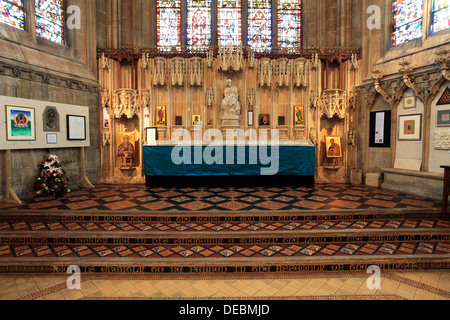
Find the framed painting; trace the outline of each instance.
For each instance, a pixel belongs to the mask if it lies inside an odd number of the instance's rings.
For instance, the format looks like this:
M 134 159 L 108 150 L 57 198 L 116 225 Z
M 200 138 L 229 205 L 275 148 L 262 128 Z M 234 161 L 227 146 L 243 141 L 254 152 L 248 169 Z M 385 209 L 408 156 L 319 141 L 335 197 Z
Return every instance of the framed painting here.
M 369 147 L 374 148 L 389 148 L 391 144 L 391 122 L 392 114 L 390 110 L 386 110 L 384 111 L 375 111 L 370 113 L 370 132 L 369 136 L 370 140 Z
M 183 117 L 181 116 L 176 116 L 175 119 L 175 125 L 180 126 L 183 124 Z
M 59 132 L 60 130 L 60 122 L 59 115 L 58 111 L 56 107 L 49 106 L 44 110 L 43 117 L 43 131 L 46 132 Z
M 136 153 L 134 142 L 135 144 L 135 132 L 119 132 L 117 137 L 119 145 L 117 152 L 118 157 L 123 158 L 134 158 L 135 156 L 135 151 Z
M 279 116 L 278 119 L 278 125 L 280 126 L 284 126 L 285 124 L 285 116 Z
M 411 109 L 416 108 L 416 97 L 414 96 L 407 96 L 405 97 L 404 98 L 404 109 Z
M 7 141 L 36 141 L 35 110 L 36 109 L 27 107 L 6 106 L 6 119 Z
M 201 116 L 199 115 L 193 115 L 192 120 L 192 125 L 196 126 L 201 125 Z
M 150 128 L 146 128 L 146 142 L 153 142 L 158 140 L 157 129 L 158 128 L 152 127 L 148 127 Z
M 341 158 L 342 156 L 341 138 L 339 137 L 326 137 L 326 156 L 329 158 Z
M 165 126 L 166 124 L 166 107 L 164 106 L 157 106 L 156 109 L 156 125 L 159 126 Z
M 70 140 L 79 140 L 81 141 L 86 140 L 86 118 L 85 116 L 73 115 L 67 115 L 67 139 Z
M 399 116 L 399 126 L 398 124 L 399 138 L 398 136 L 399 141 L 421 141 L 421 130 L 422 114 L 416 114 L 414 115 L 409 115 Z
M 259 119 L 259 125 L 262 126 L 270 126 L 270 115 L 268 114 L 260 114 Z
M 51 133 L 53 134 L 47 134 L 46 137 L 47 144 L 57 144 L 57 134 L 55 133 Z
M 294 109 L 294 125 L 297 126 L 303 126 L 305 125 L 304 118 L 304 107 L 302 106 L 295 106 Z
M 450 110 L 442 110 L 437 112 L 437 126 L 439 127 L 443 127 L 450 126 Z

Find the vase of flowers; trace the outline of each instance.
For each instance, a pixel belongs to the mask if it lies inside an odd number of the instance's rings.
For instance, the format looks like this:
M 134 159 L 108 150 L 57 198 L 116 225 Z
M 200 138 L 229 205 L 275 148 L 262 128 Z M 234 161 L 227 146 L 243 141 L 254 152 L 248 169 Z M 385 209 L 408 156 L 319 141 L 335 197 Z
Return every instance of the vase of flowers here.
M 50 155 L 42 162 L 38 164 L 40 171 L 36 177 L 36 181 L 34 187 L 34 193 L 38 196 L 49 196 L 60 197 L 69 192 L 70 192 L 69 185 L 69 180 L 66 176 L 66 172 L 62 168 L 63 163 L 59 161 L 59 158 L 55 155 Z

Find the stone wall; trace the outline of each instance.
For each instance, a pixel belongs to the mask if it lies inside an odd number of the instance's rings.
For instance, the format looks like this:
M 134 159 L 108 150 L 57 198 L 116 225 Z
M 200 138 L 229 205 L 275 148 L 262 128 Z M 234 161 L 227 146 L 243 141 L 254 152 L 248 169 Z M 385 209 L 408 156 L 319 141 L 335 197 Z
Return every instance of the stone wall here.
M 85 106 L 90 107 L 90 132 L 91 146 L 86 149 L 86 174 L 91 182 L 96 183 L 99 179 L 99 167 L 100 161 L 99 142 L 98 86 L 96 66 L 96 10 L 94 1 L 82 0 L 68 1 L 68 5 L 75 4 L 81 8 L 81 29 L 67 30 L 66 45 L 59 45 L 45 39 L 37 37 L 33 30 L 34 16 L 31 9 L 27 14 L 27 26 L 25 32 L 0 23 L 0 95 L 27 99 Z M 80 170 L 81 165 L 80 148 L 76 149 L 12 150 L 11 154 L 13 175 L 12 186 L 19 198 L 31 197 L 35 177 L 38 171 L 37 164 L 43 160 L 49 153 L 55 153 L 63 160 L 75 162 L 65 167 L 73 189 L 82 185 Z M 0 156 L 0 179 L 1 183 L 0 196 L 0 201 L 5 200 L 6 196 L 6 151 L 1 151 Z

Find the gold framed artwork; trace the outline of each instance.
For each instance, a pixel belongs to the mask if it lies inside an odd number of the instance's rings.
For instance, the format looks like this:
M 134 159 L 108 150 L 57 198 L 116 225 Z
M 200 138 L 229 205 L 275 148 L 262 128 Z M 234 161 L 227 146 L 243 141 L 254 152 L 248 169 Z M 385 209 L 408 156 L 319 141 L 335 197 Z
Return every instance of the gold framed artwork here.
M 341 158 L 342 156 L 341 138 L 339 137 L 326 137 L 326 156 L 329 158 Z
M 118 149 L 117 156 L 123 158 L 134 158 L 135 156 L 135 145 L 134 147 L 135 139 L 135 133 L 133 132 L 119 132 L 118 135 L 118 143 L 120 143 Z
M 297 126 L 303 126 L 305 125 L 304 118 L 304 107 L 302 106 L 295 106 L 294 109 L 294 125 Z
M 156 109 L 156 125 L 159 126 L 165 126 L 166 124 L 166 107 L 164 106 L 157 106 Z
M 36 109 L 27 107 L 6 106 L 6 119 L 7 141 L 36 141 L 35 110 Z
M 199 115 L 193 115 L 192 118 L 192 125 L 196 126 L 201 125 L 201 116 Z
M 398 129 L 399 133 L 398 140 L 401 141 L 420 141 L 421 139 L 422 114 L 415 114 L 413 115 L 407 115 L 399 116 L 399 122 Z
M 411 109 L 416 108 L 416 97 L 414 96 L 407 96 L 405 97 L 404 98 L 404 109 Z

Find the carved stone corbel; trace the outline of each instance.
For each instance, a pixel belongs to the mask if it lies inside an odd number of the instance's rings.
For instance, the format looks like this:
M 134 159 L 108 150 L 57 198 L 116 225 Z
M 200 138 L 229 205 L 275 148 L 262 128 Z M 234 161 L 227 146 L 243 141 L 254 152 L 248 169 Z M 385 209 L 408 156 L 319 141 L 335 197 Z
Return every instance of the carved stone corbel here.
M 373 75 L 373 79 L 375 80 L 375 87 L 376 91 L 382 95 L 386 102 L 390 103 L 391 105 L 395 98 L 394 97 L 389 95 L 381 86 L 380 80 L 384 77 L 379 69 L 376 69 L 372 71 Z
M 411 62 L 405 58 L 398 64 L 402 67 L 398 71 L 402 73 L 404 82 L 407 87 L 412 89 L 419 98 L 423 101 L 425 101 L 425 96 L 423 92 L 413 81 L 408 74 L 414 70 L 410 67 L 411 63 Z
M 440 71 L 443 76 L 446 80 L 450 81 L 450 50 L 449 50 L 445 48 L 440 48 L 436 53 L 437 57 L 435 63 L 436 61 L 436 64 L 440 65 Z

